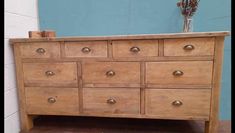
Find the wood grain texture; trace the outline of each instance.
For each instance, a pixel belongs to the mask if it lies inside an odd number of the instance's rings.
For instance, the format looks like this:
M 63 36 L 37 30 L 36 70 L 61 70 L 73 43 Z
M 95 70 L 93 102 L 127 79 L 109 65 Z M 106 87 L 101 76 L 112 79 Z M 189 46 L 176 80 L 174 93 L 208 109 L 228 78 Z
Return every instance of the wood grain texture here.
M 147 62 L 146 65 L 146 83 L 148 84 L 167 85 L 199 85 L 210 85 L 212 80 L 212 72 L 213 62 L 211 61 L 180 61 L 176 62 L 171 61 L 173 62 Z M 173 72 L 178 71 L 176 70 L 182 71 L 184 75 L 180 76 L 175 76 L 174 77 Z
M 77 86 L 78 83 L 77 78 L 77 67 L 76 63 L 72 62 L 68 62 L 66 63 L 24 63 L 23 66 L 24 76 L 25 84 L 36 84 L 38 83 L 42 85 L 40 86 L 53 86 L 68 85 Z M 54 75 L 50 76 L 49 76 L 45 73 L 48 71 L 50 71 L 54 73 Z
M 158 40 L 130 40 L 126 41 L 114 41 L 112 42 L 113 46 L 113 56 L 114 58 L 121 57 L 123 58 L 128 57 L 138 58 L 139 57 L 151 57 L 158 56 Z M 140 49 L 140 51 L 135 53 L 136 52 L 132 52 L 130 49 L 134 47 L 136 47 Z
M 60 46 L 58 42 L 44 42 L 40 43 L 27 43 L 20 45 L 20 49 L 21 57 L 24 58 L 59 58 L 60 56 Z M 41 48 L 45 50 L 45 52 L 44 53 L 40 53 L 36 51 L 40 48 Z
M 119 88 L 84 88 L 83 91 L 83 113 L 86 114 L 93 114 L 91 115 L 98 114 L 107 114 L 111 115 L 120 114 L 139 114 L 140 112 L 140 89 L 138 88 L 133 89 Z M 109 99 L 113 99 L 117 102 L 113 104 L 111 104 L 107 103 L 108 98 Z
M 79 42 L 65 42 L 65 46 L 64 49 L 65 53 L 65 57 L 75 57 L 73 58 L 80 57 L 87 57 L 85 58 L 92 57 L 107 57 L 107 41 L 85 41 L 81 42 L 77 41 Z M 82 52 L 82 49 L 86 47 L 89 48 L 91 51 L 87 53 Z
M 25 93 L 27 109 L 27 113 L 32 114 L 38 114 L 43 115 L 41 114 L 48 115 L 77 115 L 79 110 L 79 105 L 78 88 L 61 88 L 35 87 L 26 87 L 25 89 Z M 53 98 L 57 101 L 54 103 L 50 103 L 48 102 L 48 98 Z
M 207 56 L 214 55 L 214 38 L 212 37 L 210 38 L 193 38 L 175 39 L 165 39 L 164 42 L 164 56 Z M 186 50 L 183 48 L 187 45 L 191 45 L 195 48 L 192 50 Z
M 167 118 L 172 119 L 170 118 L 189 119 L 194 119 L 198 118 L 204 120 L 209 120 L 211 90 L 209 89 L 147 89 L 145 90 L 146 98 L 146 104 L 145 102 L 146 108 L 145 106 L 146 111 L 146 115 L 152 115 L 156 117 L 163 118 Z M 177 100 L 182 101 L 182 105 L 178 106 L 172 105 L 172 103 Z

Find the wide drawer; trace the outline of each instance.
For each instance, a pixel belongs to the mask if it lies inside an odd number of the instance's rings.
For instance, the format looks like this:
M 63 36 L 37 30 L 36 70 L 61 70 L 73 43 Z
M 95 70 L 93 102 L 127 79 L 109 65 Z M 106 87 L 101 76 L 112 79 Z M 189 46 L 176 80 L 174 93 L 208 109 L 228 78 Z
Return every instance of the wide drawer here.
M 65 63 L 23 63 L 23 67 L 24 79 L 26 86 L 77 86 L 77 64 L 74 62 L 69 62 Z
M 64 52 L 64 56 L 67 57 L 107 57 L 107 41 L 85 41 L 83 42 L 65 42 Z
M 113 55 L 114 59 L 116 57 L 154 57 L 158 56 L 158 40 L 131 40 L 127 41 L 114 41 L 112 42 L 113 46 Z
M 164 42 L 164 56 L 210 56 L 214 55 L 214 38 L 185 38 L 183 39 L 165 39 Z
M 60 56 L 60 44 L 57 42 L 51 42 L 49 43 L 27 43 L 20 45 L 20 54 L 22 58 L 59 58 Z
M 146 94 L 145 99 L 145 105 L 145 109 L 146 115 L 160 118 L 169 119 L 198 119 L 209 120 L 210 104 L 211 90 L 209 89 L 146 89 L 145 94 Z
M 116 87 L 114 86 L 121 87 L 139 87 L 140 85 L 140 63 L 136 62 L 84 62 L 82 66 L 82 73 L 83 83 L 85 87 Z
M 119 114 L 139 114 L 140 112 L 140 89 L 138 88 L 133 88 L 129 89 L 125 88 L 83 88 L 83 113 L 88 114 L 108 114 L 112 115 Z
M 211 61 L 175 61 L 173 62 L 150 62 L 146 63 L 146 83 L 148 84 L 169 85 L 205 85 L 210 86 L 211 84 L 212 78 L 212 74 L 213 62 Z
M 56 115 L 73 115 L 78 114 L 79 107 L 78 100 L 78 88 L 51 88 L 33 87 L 26 87 L 25 89 L 26 105 L 27 109 L 27 113 L 32 114 L 37 114 Z

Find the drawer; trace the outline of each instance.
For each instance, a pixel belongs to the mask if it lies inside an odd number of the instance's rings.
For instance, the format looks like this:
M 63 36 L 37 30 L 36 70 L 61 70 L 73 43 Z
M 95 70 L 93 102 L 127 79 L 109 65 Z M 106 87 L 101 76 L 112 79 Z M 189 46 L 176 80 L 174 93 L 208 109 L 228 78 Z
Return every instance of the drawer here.
M 78 114 L 79 107 L 78 106 L 78 88 L 51 88 L 33 87 L 26 87 L 25 89 L 26 105 L 27 109 L 27 113 L 32 114 L 37 114 L 56 115 L 67 115 Z
M 164 42 L 164 56 L 210 56 L 214 55 L 214 38 L 185 38 L 183 39 L 165 39 Z
M 138 88 L 133 88 L 129 89 L 123 88 L 83 88 L 83 113 L 88 114 L 114 114 L 112 115 L 119 114 L 139 114 L 140 112 L 140 89 Z
M 82 68 L 82 74 L 83 82 L 84 86 L 89 87 L 110 87 L 114 86 L 121 87 L 139 87 L 140 85 L 140 63 L 136 62 L 84 62 Z
M 23 69 L 25 85 L 28 86 L 75 86 L 76 88 L 77 84 L 77 64 L 73 62 L 69 62 L 67 63 L 24 63 L 23 65 Z
M 60 56 L 60 44 L 57 42 L 51 42 L 49 43 L 27 43 L 20 45 L 20 53 L 22 58 L 59 58 Z
M 146 98 L 145 102 L 146 107 L 145 109 L 146 115 L 150 116 L 154 116 L 159 118 L 170 119 L 198 119 L 209 120 L 210 104 L 211 90 L 209 89 L 146 89 Z
M 158 56 L 158 40 L 132 40 L 128 41 L 114 41 L 112 42 L 113 46 L 113 57 L 153 57 Z
M 212 78 L 212 74 L 213 62 L 211 61 L 176 61 L 174 62 L 150 62 L 146 63 L 146 80 L 147 84 L 170 85 L 211 85 Z
M 86 42 L 65 42 L 64 53 L 65 55 L 63 56 L 68 57 L 100 57 L 107 57 L 107 41 L 88 41 Z

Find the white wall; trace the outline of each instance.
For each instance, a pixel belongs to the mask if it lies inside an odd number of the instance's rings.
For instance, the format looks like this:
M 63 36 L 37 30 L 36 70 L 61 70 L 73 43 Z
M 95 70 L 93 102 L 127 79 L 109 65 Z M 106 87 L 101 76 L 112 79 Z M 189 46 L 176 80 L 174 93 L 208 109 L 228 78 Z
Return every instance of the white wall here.
M 13 56 L 13 52 L 11 47 L 8 42 L 9 38 L 29 37 L 28 36 L 28 31 L 32 31 L 37 30 L 39 29 L 38 18 L 38 9 L 37 0 L 5 0 L 5 7 L 4 11 L 5 19 L 5 34 L 4 39 L 5 37 L 4 46 L 4 56 L 5 54 L 4 65 L 4 99 L 5 103 L 4 104 L 4 121 L 5 121 L 4 125 L 5 129 L 4 133 L 19 133 L 20 129 L 19 117 L 18 108 L 17 92 L 16 85 L 14 60 Z

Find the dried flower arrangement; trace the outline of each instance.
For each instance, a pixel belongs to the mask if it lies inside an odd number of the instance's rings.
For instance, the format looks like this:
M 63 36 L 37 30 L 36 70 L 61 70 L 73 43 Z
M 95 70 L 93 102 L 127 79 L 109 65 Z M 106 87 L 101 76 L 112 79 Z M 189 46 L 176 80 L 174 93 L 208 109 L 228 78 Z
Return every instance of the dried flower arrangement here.
M 192 27 L 190 27 L 191 23 L 192 23 L 191 20 L 192 17 L 195 13 L 198 7 L 198 4 L 200 0 L 181 0 L 181 1 L 177 3 L 177 6 L 181 9 L 181 13 L 184 17 L 184 27 L 183 31 L 186 32 L 191 31 L 192 29 Z

